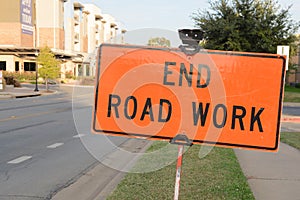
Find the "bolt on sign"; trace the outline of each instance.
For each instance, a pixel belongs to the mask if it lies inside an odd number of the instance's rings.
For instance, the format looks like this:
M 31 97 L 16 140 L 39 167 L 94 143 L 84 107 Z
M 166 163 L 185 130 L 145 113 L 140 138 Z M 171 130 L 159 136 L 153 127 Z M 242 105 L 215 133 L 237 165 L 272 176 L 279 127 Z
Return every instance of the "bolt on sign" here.
M 128 137 L 143 138 L 154 140 L 170 140 L 179 134 L 183 134 L 194 143 L 232 147 L 236 147 L 274 151 L 278 149 L 285 66 L 285 57 L 281 55 L 202 50 L 193 55 L 186 55 L 180 49 L 158 48 L 153 48 L 142 46 L 103 44 L 99 50 L 98 55 L 94 110 L 93 114 L 92 131 L 97 134 L 105 134 Z

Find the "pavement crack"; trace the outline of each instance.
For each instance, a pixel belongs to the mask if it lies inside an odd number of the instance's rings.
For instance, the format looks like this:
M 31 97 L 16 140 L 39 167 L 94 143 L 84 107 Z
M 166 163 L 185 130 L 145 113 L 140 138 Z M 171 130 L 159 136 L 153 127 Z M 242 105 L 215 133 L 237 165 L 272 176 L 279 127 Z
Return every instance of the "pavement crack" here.
M 63 190 L 63 189 L 68 187 L 73 184 L 82 176 L 88 173 L 88 172 L 99 164 L 99 161 L 95 161 L 72 178 L 65 183 L 66 184 L 58 185 L 57 188 L 49 193 L 46 198 L 47 200 L 50 199 L 56 194 L 60 191 Z
M 31 105 L 27 105 L 12 107 L 8 107 L 0 109 L 0 111 L 14 110 L 19 109 L 26 109 L 36 107 L 47 106 L 61 104 L 66 103 L 70 103 L 70 101 L 57 101 L 59 102 L 47 103 L 43 103 Z
M 46 200 L 46 198 L 37 196 L 21 195 L 0 195 L 0 199 L 3 200 L 12 200 L 10 199 L 19 200 L 17 199 L 24 200 Z
M 10 179 L 10 175 L 8 173 L 10 172 L 6 171 L 5 172 L 5 180 L 3 181 L 8 181 Z
M 3 131 L 0 132 L 0 135 L 5 134 L 16 131 L 21 130 L 23 130 L 29 128 L 40 126 L 51 123 L 56 122 L 55 120 L 51 120 L 51 121 L 42 122 L 40 123 L 32 124 L 25 126 L 20 127 L 7 130 Z
M 300 179 L 296 179 L 282 178 L 275 178 L 259 177 L 251 176 L 247 176 L 247 180 L 260 180 L 275 181 L 300 181 Z

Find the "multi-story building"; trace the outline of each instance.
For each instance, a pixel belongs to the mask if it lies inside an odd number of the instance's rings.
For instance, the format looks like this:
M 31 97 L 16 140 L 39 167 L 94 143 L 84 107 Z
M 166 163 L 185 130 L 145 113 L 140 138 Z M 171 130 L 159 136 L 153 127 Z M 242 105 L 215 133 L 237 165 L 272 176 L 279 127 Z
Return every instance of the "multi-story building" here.
M 111 15 L 107 14 L 102 14 L 101 9 L 93 4 L 84 4 L 84 11 L 88 12 L 88 25 L 87 29 L 88 35 L 89 36 L 87 41 L 88 47 L 88 57 L 85 58 L 86 62 L 90 64 L 88 70 L 89 68 L 90 73 L 88 74 L 93 76 L 95 71 L 95 61 L 97 50 L 100 44 L 104 43 L 102 42 L 109 43 L 116 43 L 121 42 L 112 38 L 116 38 L 118 27 L 116 23 L 114 18 Z M 88 72 L 87 68 L 85 71 Z
M 64 13 L 64 3 L 68 0 L 53 0 L 49 1 L 45 0 L 35 0 L 36 2 L 35 10 L 36 16 L 36 47 L 40 47 L 47 46 L 54 49 L 64 49 L 65 45 L 64 42 L 64 23 L 63 19 Z
M 87 43 L 88 38 L 87 27 L 88 22 L 87 20 L 88 12 L 84 10 L 84 5 L 79 2 L 72 0 L 68 0 L 65 4 L 64 10 L 65 10 L 64 20 L 65 24 L 65 51 L 74 56 L 73 57 L 72 62 L 67 62 L 62 68 L 62 72 L 72 72 L 76 76 L 85 76 L 89 74 L 85 72 L 85 68 L 87 68 L 89 64 L 84 62 L 84 58 L 88 54 Z M 75 57 L 74 55 L 80 55 Z
M 291 58 L 293 60 L 291 60 L 293 64 L 293 65 L 292 69 L 290 69 L 288 74 L 287 75 L 287 80 L 286 80 L 290 85 L 294 85 L 295 86 L 296 84 L 300 84 L 300 46 L 298 46 L 297 54 Z M 300 35 L 297 37 L 300 38 Z
M 62 61 L 61 72 L 62 79 L 66 73 L 71 73 L 76 76 L 93 76 L 95 69 L 95 55 L 97 47 L 102 43 L 106 41 L 111 42 L 118 42 L 112 39 L 116 34 L 117 29 L 117 24 L 112 16 L 106 14 L 102 14 L 100 8 L 92 4 L 83 4 L 78 1 L 70 0 L 2 0 L 3 10 L 0 14 L 0 70 L 11 71 L 36 71 L 36 60 L 40 47 L 49 46 L 56 57 Z
M 6 2 L 2 2 L 2 12 L 0 12 L 0 70 L 9 71 L 35 71 L 35 57 L 36 53 L 35 46 L 35 26 L 34 28 L 35 20 L 35 3 L 30 0 L 7 0 Z

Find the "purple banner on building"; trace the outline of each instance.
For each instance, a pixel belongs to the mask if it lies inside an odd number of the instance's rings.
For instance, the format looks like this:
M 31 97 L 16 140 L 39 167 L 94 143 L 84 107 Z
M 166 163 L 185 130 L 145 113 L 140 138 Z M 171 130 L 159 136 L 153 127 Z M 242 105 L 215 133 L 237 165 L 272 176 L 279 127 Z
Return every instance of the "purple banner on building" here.
M 22 33 L 32 35 L 33 33 L 33 21 L 32 4 L 32 0 L 20 0 L 21 4 L 20 8 L 20 15 L 21 19 Z

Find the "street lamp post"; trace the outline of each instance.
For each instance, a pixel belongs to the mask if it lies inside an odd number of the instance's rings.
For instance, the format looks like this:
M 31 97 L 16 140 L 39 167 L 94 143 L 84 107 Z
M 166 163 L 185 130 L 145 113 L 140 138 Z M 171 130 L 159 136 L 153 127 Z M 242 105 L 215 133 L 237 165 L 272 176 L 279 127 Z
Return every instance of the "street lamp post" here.
M 38 36 L 37 21 L 37 14 L 35 11 L 34 14 L 35 12 L 34 17 L 34 41 L 35 53 L 36 63 L 35 67 L 36 79 L 34 92 L 38 92 L 39 91 L 38 86 L 38 64 L 37 60 L 39 51 L 38 52 L 37 46 L 38 48 L 37 40 Z
M 127 30 L 124 29 L 120 32 L 122 33 L 121 38 L 121 43 L 124 44 L 125 44 L 125 38 L 124 37 L 126 36 L 124 36 L 127 31 Z
M 38 86 L 38 65 L 36 61 L 35 71 L 36 75 L 36 79 L 34 92 L 38 92 L 39 91 Z M 36 55 L 37 58 L 38 54 L 37 51 L 35 55 Z

